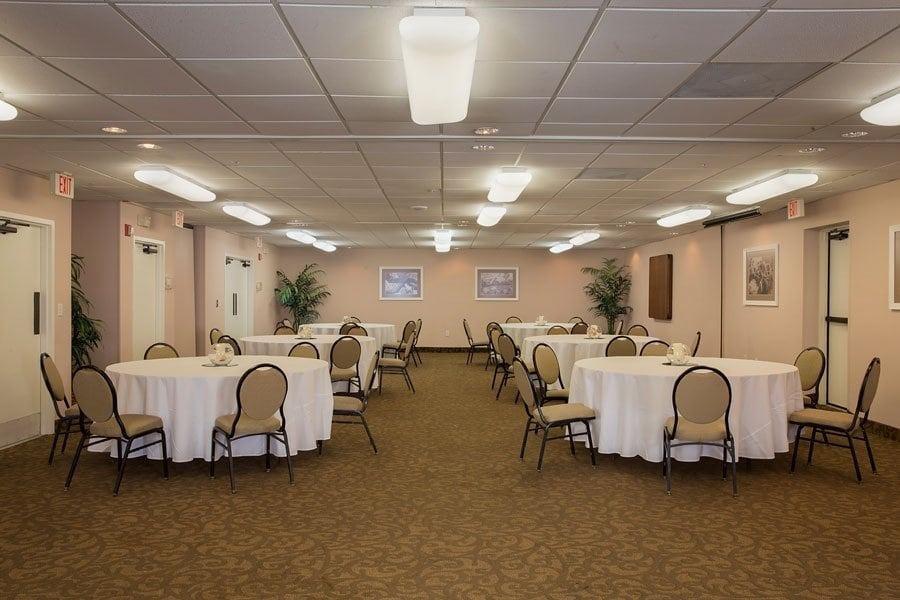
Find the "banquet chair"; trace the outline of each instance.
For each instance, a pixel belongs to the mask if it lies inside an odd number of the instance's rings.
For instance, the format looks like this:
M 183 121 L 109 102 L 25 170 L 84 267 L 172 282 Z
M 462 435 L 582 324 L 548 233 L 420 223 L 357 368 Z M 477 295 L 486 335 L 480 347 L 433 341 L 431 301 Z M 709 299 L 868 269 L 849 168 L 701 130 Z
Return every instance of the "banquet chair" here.
M 219 343 L 225 343 L 229 344 L 232 348 L 235 356 L 239 356 L 242 354 L 240 346 L 236 340 L 232 336 L 228 335 L 222 335 L 219 339 Z
M 605 349 L 605 356 L 612 357 L 637 356 L 637 351 L 635 342 L 626 336 L 618 335 L 610 340 Z
M 355 325 L 347 331 L 346 335 L 355 336 L 368 336 L 368 332 L 363 326 Z
M 475 341 L 471 333 L 467 319 L 463 318 L 463 325 L 468 344 L 468 348 L 466 362 L 467 365 L 471 364 L 475 353 L 482 348 L 488 349 L 490 343 L 486 340 L 482 341 Z
M 384 387 L 384 380 L 383 375 L 388 374 L 399 374 L 403 376 L 409 390 L 415 393 L 415 389 L 410 375 L 408 371 L 408 364 L 414 350 L 415 336 L 415 326 L 411 329 L 406 331 L 405 339 L 399 348 L 396 357 L 383 357 L 378 360 L 378 369 L 380 385 L 379 392 L 380 394 Z
M 584 321 L 580 321 L 574 323 L 571 328 L 571 334 L 586 334 L 590 326 Z
M 669 345 L 667 342 L 660 340 L 652 340 L 643 345 L 640 352 L 640 356 L 658 356 L 663 357 L 667 356 Z
M 547 335 L 568 335 L 570 331 L 563 326 L 559 325 L 554 325 L 547 330 Z
M 41 353 L 39 361 L 41 375 L 56 414 L 52 444 L 49 455 L 48 464 L 52 465 L 53 459 L 59 436 L 63 434 L 63 442 L 59 454 L 64 454 L 70 433 L 77 430 L 81 416 L 81 412 L 77 404 L 68 402 L 62 378 L 51 356 L 46 353 Z
M 794 364 L 798 369 L 801 383 L 801 387 L 805 407 L 810 408 L 816 408 L 819 403 L 819 386 L 825 370 L 826 359 L 823 351 L 817 347 L 811 346 L 801 351 L 795 359 Z
M 299 342 L 292 347 L 288 354 L 289 357 L 319 359 L 320 357 L 317 347 L 309 342 Z
M 79 367 L 72 378 L 73 395 L 78 399 L 78 405 L 83 415 L 92 422 L 88 423 L 85 419 L 80 419 L 79 423 L 82 435 L 65 482 L 65 490 L 69 489 L 82 452 L 85 448 L 110 441 L 115 441 L 117 453 L 117 475 L 113 492 L 114 497 L 118 495 L 128 456 L 132 453 L 159 444 L 161 445 L 163 478 L 168 479 L 168 461 L 166 437 L 161 417 L 145 414 L 120 414 L 116 390 L 106 373 L 91 365 Z M 158 434 L 159 439 L 142 445 L 136 448 L 131 447 L 134 441 L 152 434 Z
M 691 356 L 695 358 L 698 354 L 701 338 L 701 332 L 697 330 L 694 343 L 692 347 Z
M 489 364 L 493 363 L 496 364 L 498 355 L 496 350 L 494 336 L 492 336 L 492 331 L 498 330 L 498 334 L 504 332 L 498 322 L 489 322 L 486 327 L 486 331 L 488 342 L 488 354 L 485 365 L 485 370 L 487 370 Z
M 143 356 L 143 360 L 174 358 L 179 358 L 179 355 L 176 349 L 172 346 L 164 342 L 157 342 L 147 348 Z
M 519 353 L 511 336 L 505 333 L 498 333 L 496 339 L 496 346 L 500 357 L 495 370 L 495 378 L 498 373 L 503 374 L 494 399 L 499 399 L 500 393 L 508 381 L 513 375 L 512 366 Z M 529 372 L 534 371 L 529 368 Z
M 339 330 L 339 335 L 348 335 L 349 330 L 357 326 L 357 322 L 349 321 L 342 324 Z
M 632 336 L 643 336 L 645 337 L 649 335 L 647 328 L 645 326 L 638 324 L 634 324 L 629 327 L 627 331 L 627 335 Z
M 663 472 L 666 478 L 666 492 L 671 496 L 671 452 L 674 447 L 692 445 L 721 447 L 723 451 L 722 477 L 726 480 L 729 455 L 732 471 L 732 494 L 737 497 L 737 459 L 734 439 L 730 430 L 729 417 L 732 399 L 732 390 L 728 378 L 718 369 L 705 366 L 695 366 L 686 370 L 676 379 L 672 394 L 672 400 L 674 416 L 667 419 L 663 429 Z
M 806 408 L 792 413 L 789 418 L 789 424 L 797 425 L 797 429 L 791 461 L 790 472 L 794 474 L 800 439 L 810 442 L 806 465 L 811 465 L 815 443 L 849 449 L 858 483 L 862 483 L 862 477 L 853 440 L 864 441 L 872 473 L 878 474 L 867 430 L 870 425 L 869 413 L 876 394 L 880 377 L 881 363 L 880 358 L 876 357 L 870 361 L 860 387 L 855 411 L 814 408 Z M 845 437 L 848 445 L 838 444 L 828 441 L 815 440 L 817 432 L 825 432 Z M 812 428 L 812 435 L 808 438 L 801 438 L 801 431 L 807 427 Z
M 275 328 L 273 335 L 296 335 L 296 331 L 291 326 L 280 324 Z
M 220 338 L 223 334 L 221 330 L 217 328 L 212 328 L 209 333 L 209 338 L 211 346 L 218 343 Z
M 355 316 L 350 316 L 349 319 L 350 322 L 358 324 L 361 323 L 361 319 L 359 317 Z
M 369 398 L 374 385 L 380 354 L 376 351 L 367 369 L 364 388 L 355 393 L 347 392 L 339 392 L 334 394 L 334 403 L 332 423 L 349 424 L 362 424 L 365 430 L 374 453 L 378 454 L 378 450 L 374 439 L 368 425 L 365 415 Z M 318 446 L 320 455 L 325 443 L 320 440 Z M 340 420 L 334 417 L 341 417 L 346 420 Z
M 356 383 L 357 389 L 361 389 L 361 384 L 359 372 L 359 362 L 361 354 L 361 343 L 355 338 L 346 335 L 337 339 L 332 345 L 330 351 L 330 377 L 332 382 L 346 381 L 348 393 L 352 385 Z
M 505 323 L 509 324 L 512 323 L 523 323 L 522 319 L 517 316 L 511 316 L 506 319 Z
M 293 324 L 291 320 L 286 318 L 280 320 L 276 322 L 275 328 L 277 329 L 278 327 L 283 325 L 284 326 L 289 327 L 293 329 Z
M 423 323 L 422 319 L 418 318 L 416 322 L 416 327 L 414 341 L 412 348 L 412 356 L 414 363 L 418 366 L 422 364 L 422 360 L 421 356 L 419 352 L 419 337 L 422 329 Z
M 394 342 L 383 344 L 382 351 L 382 356 L 387 356 L 389 352 L 395 359 L 402 345 L 408 334 L 415 332 L 416 325 L 415 321 L 410 320 L 405 323 L 400 339 Z
M 294 483 L 289 442 L 284 411 L 284 404 L 288 388 L 288 382 L 284 371 L 274 364 L 262 363 L 248 370 L 242 375 L 238 383 L 236 394 L 237 407 L 236 412 L 220 416 L 216 419 L 211 435 L 210 478 L 215 478 L 216 446 L 221 447 L 227 455 L 230 484 L 232 494 L 236 493 L 236 488 L 232 442 L 243 438 L 264 435 L 266 439 L 266 472 L 271 471 L 271 440 L 274 439 L 284 446 L 290 484 Z
M 534 347 L 532 354 L 532 360 L 539 384 L 539 400 L 542 406 L 550 402 L 568 402 L 569 392 L 565 387 L 561 378 L 558 358 L 554 350 L 547 343 L 540 343 Z M 559 383 L 559 389 L 550 389 L 551 385 Z
M 619 320 L 615 322 L 615 326 L 614 330 L 616 335 L 622 335 L 624 327 L 624 320 Z
M 577 323 L 584 322 L 583 318 L 579 316 L 573 316 L 567 321 L 570 323 Z
M 518 356 L 513 363 L 513 370 L 519 395 L 523 398 L 523 404 L 527 418 L 519 459 L 524 460 L 528 436 L 531 433 L 543 432 L 537 470 L 541 471 L 547 441 L 557 439 L 569 439 L 572 456 L 576 454 L 574 437 L 581 434 L 574 434 L 571 427 L 572 423 L 581 423 L 585 425 L 592 465 L 596 466 L 596 450 L 593 443 L 590 422 L 597 418 L 594 410 L 580 403 L 568 404 L 541 405 L 536 396 L 533 383 L 528 374 L 528 368 Z M 555 437 L 548 437 L 549 431 L 557 427 L 565 429 L 566 433 Z

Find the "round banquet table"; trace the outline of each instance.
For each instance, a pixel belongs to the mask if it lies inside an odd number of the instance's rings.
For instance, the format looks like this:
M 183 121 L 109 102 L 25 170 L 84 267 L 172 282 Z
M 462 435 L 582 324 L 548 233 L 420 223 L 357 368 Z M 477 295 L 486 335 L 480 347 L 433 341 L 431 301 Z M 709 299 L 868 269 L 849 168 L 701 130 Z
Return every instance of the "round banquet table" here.
M 662 462 L 662 431 L 666 419 L 673 416 L 672 393 L 676 378 L 689 367 L 663 365 L 665 357 L 605 357 L 577 361 L 572 372 L 569 403 L 583 403 L 598 412 L 592 426 L 592 433 L 599 452 L 619 454 L 626 457 L 639 456 L 652 462 Z M 732 388 L 732 402 L 729 421 L 738 456 L 756 459 L 773 459 L 776 452 L 787 452 L 789 447 L 788 417 L 792 412 L 804 408 L 798 369 L 790 364 L 737 359 L 696 357 L 690 362 L 720 369 L 729 380 Z M 711 446 L 682 446 L 673 449 L 673 458 L 682 461 L 698 461 L 701 455 L 721 459 L 722 450 Z
M 565 327 L 567 331 L 571 330 L 573 323 L 546 323 L 542 325 L 531 323 L 500 323 L 503 332 L 508 334 L 513 340 L 518 348 L 521 348 L 524 341 L 527 337 L 544 335 L 552 327 L 557 325 Z
M 398 339 L 394 324 L 374 323 L 359 323 L 359 325 L 366 329 L 367 333 L 377 341 L 377 350 L 380 352 L 385 344 L 392 344 L 396 343 Z M 344 323 L 316 323 L 310 325 L 314 334 L 338 335 L 340 330 Z
M 542 335 L 525 338 L 522 348 L 522 355 L 527 358 L 530 365 L 534 347 L 542 343 L 549 345 L 555 352 L 559 363 L 561 377 L 564 385 L 568 388 L 570 384 L 571 375 L 575 362 L 582 359 L 600 357 L 605 356 L 606 345 L 616 336 L 604 335 L 596 339 L 588 339 L 585 334 L 567 335 Z M 639 336 L 626 336 L 635 342 L 638 354 L 646 343 L 656 340 L 658 338 Z
M 249 368 L 262 363 L 271 363 L 281 368 L 288 378 L 288 390 L 284 405 L 286 428 L 292 452 L 316 449 L 316 441 L 330 439 L 333 404 L 332 389 L 328 363 L 321 360 L 268 356 L 243 355 L 235 357 L 234 364 L 227 367 L 205 367 L 208 357 L 191 357 L 135 361 L 109 365 L 106 370 L 116 388 L 120 413 L 139 413 L 155 415 L 162 419 L 167 438 L 169 456 L 176 462 L 185 462 L 198 458 L 210 461 L 210 436 L 216 417 L 236 412 L 236 392 L 239 379 Z M 235 456 L 257 456 L 265 454 L 265 436 L 256 436 L 235 440 L 233 447 Z M 149 458 L 161 459 L 161 448 L 157 445 L 131 455 L 137 457 L 149 451 Z M 114 452 L 115 444 L 97 444 L 92 450 Z M 284 456 L 284 447 L 275 442 L 272 447 L 274 454 Z
M 301 342 L 307 342 L 313 344 L 318 350 L 320 359 L 330 362 L 330 355 L 332 344 L 342 336 L 321 334 L 309 339 L 288 335 L 266 335 L 242 337 L 241 341 L 247 354 L 262 356 L 287 356 L 293 346 Z M 377 349 L 377 340 L 370 336 L 352 336 L 359 341 L 361 345 L 360 374 L 364 377 L 368 371 Z M 346 388 L 344 381 L 335 384 Z

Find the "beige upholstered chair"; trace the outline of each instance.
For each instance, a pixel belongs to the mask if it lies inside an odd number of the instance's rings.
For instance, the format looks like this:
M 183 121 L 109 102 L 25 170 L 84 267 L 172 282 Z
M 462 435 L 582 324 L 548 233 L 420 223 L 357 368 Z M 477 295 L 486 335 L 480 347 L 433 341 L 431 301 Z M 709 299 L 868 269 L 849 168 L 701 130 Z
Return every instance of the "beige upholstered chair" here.
M 220 337 L 223 335 L 221 330 L 217 328 L 212 328 L 209 333 L 210 344 L 213 345 L 219 342 Z
M 64 454 L 70 432 L 78 431 L 81 412 L 76 404 L 70 403 L 66 395 L 63 381 L 51 356 L 46 353 L 42 353 L 39 360 L 42 377 L 56 415 L 53 438 L 49 455 L 48 464 L 52 465 L 56 446 L 60 435 L 64 435 L 60 453 Z
M 419 337 L 421 333 L 423 322 L 421 318 L 416 319 L 416 327 L 414 341 L 412 348 L 412 356 L 414 363 L 418 366 L 422 363 L 422 359 L 419 350 Z
M 505 323 L 509 324 L 512 323 L 521 323 L 523 322 L 521 318 L 517 316 L 510 316 L 506 319 Z
M 880 377 L 881 365 L 880 359 L 876 357 L 871 360 L 861 383 L 856 406 L 854 412 L 814 408 L 805 408 L 790 415 L 788 422 L 797 426 L 791 463 L 790 472 L 794 473 L 800 439 L 807 440 L 809 444 L 807 465 L 811 464 L 815 443 L 847 448 L 850 450 L 857 481 L 861 484 L 862 478 L 853 440 L 864 441 L 872 472 L 878 474 L 867 432 L 869 425 L 869 413 L 876 394 Z M 815 440 L 817 432 L 839 435 L 847 440 L 846 446 L 826 441 Z M 801 438 L 801 431 L 807 427 L 813 429 L 810 438 Z
M 486 327 L 486 331 L 488 342 L 488 356 L 485 365 L 485 371 L 491 363 L 496 364 L 499 356 L 496 349 L 495 340 L 496 336 L 491 333 L 495 330 L 497 330 L 497 335 L 503 332 L 502 327 L 496 322 L 489 322 Z
M 117 449 L 117 476 L 113 492 L 114 496 L 118 494 L 128 457 L 132 452 L 160 443 L 163 457 L 162 468 L 164 479 L 168 479 L 168 462 L 166 438 L 162 420 L 156 416 L 144 414 L 120 414 L 118 408 L 118 400 L 115 388 L 106 373 L 93 366 L 84 366 L 76 370 L 73 379 L 73 393 L 84 416 L 92 422 L 80 421 L 81 437 L 65 483 L 65 489 L 69 489 L 83 449 L 106 441 L 114 441 Z M 152 434 L 159 435 L 158 439 L 137 448 L 132 448 L 133 441 Z
M 495 380 L 497 374 L 503 374 L 494 399 L 499 399 L 499 395 L 506 384 L 513 375 L 512 368 L 513 363 L 519 354 L 513 339 L 507 333 L 500 333 L 496 335 L 496 347 L 500 357 L 496 366 L 494 376 Z M 492 380 L 492 389 L 495 384 Z
M 359 317 L 355 316 L 350 316 L 349 319 L 350 322 L 358 324 L 361 323 L 361 319 Z
M 383 390 L 385 382 L 383 376 L 386 374 L 398 374 L 403 376 L 409 390 L 415 393 L 415 389 L 410 375 L 408 369 L 408 364 L 414 350 L 415 338 L 415 327 L 407 330 L 405 338 L 399 349 L 396 357 L 383 357 L 378 360 L 378 368 L 380 385 L 379 394 Z
M 486 340 L 481 340 L 477 341 L 473 338 L 467 319 L 463 318 L 463 324 L 464 330 L 467 338 L 468 346 L 466 362 L 467 365 L 471 364 L 474 358 L 474 354 L 482 348 L 487 349 L 490 343 Z
M 242 354 L 240 346 L 236 340 L 232 336 L 228 335 L 221 335 L 219 339 L 218 343 L 228 343 L 232 348 L 236 357 Z
M 145 360 L 172 358 L 178 358 L 179 355 L 176 349 L 172 346 L 164 342 L 157 342 L 148 347 L 145 352 L 143 358 Z
M 520 459 L 524 459 L 528 435 L 542 431 L 543 435 L 537 469 L 541 471 L 546 442 L 553 439 L 569 439 L 571 452 L 575 455 L 574 435 L 570 426 L 574 423 L 582 423 L 586 429 L 592 465 L 596 465 L 596 450 L 593 443 L 590 422 L 595 419 L 595 413 L 591 408 L 579 403 L 546 405 L 542 406 L 538 400 L 526 365 L 521 359 L 515 358 L 512 368 L 519 394 L 522 397 L 527 419 L 520 452 Z M 556 437 L 547 437 L 552 428 L 564 428 L 566 433 Z
M 396 357 L 403 342 L 410 333 L 415 334 L 416 322 L 412 320 L 406 322 L 401 333 L 400 339 L 390 343 L 383 344 L 382 353 L 385 357 L 389 354 L 394 357 Z
M 666 492 L 671 495 L 671 448 L 688 445 L 715 446 L 723 448 L 723 480 L 727 477 L 728 457 L 731 463 L 733 495 L 737 496 L 737 460 L 734 439 L 730 430 L 729 417 L 732 396 L 730 382 L 721 370 L 704 366 L 695 366 L 686 370 L 676 379 L 672 397 L 674 416 L 666 420 L 663 430 L 663 470 L 666 477 Z
M 632 324 L 628 329 L 626 335 L 633 336 L 645 336 L 645 337 L 649 335 L 647 328 L 645 326 L 638 324 Z
M 363 389 L 355 393 L 334 393 L 333 423 L 350 424 L 362 424 L 375 454 L 377 454 L 378 450 L 365 416 L 368 402 L 375 380 L 379 358 L 379 352 L 376 352 L 369 364 L 365 376 L 365 383 Z M 320 455 L 325 444 L 321 441 L 318 446 Z
M 266 439 L 266 472 L 271 471 L 271 440 L 274 439 L 284 446 L 290 484 L 294 483 L 291 461 L 291 455 L 283 406 L 288 388 L 287 378 L 284 372 L 274 364 L 264 363 L 251 368 L 244 373 L 239 381 L 236 394 L 237 408 L 234 413 L 219 416 L 216 420 L 211 436 L 210 478 L 215 478 L 216 446 L 223 448 L 227 454 L 231 492 L 236 493 L 232 446 L 232 441 L 243 438 L 264 435 Z
M 608 343 L 605 349 L 605 356 L 609 357 L 630 356 L 637 356 L 637 351 L 635 342 L 628 337 L 619 335 L 611 339 Z
M 308 342 L 299 342 L 293 346 L 289 352 L 288 356 L 298 358 L 305 358 L 318 359 L 320 358 L 318 350 L 316 346 Z
M 691 356 L 695 357 L 699 355 L 698 354 L 701 338 L 701 332 L 697 330 L 695 339 L 692 347 Z
M 801 388 L 804 398 L 804 405 L 809 408 L 814 408 L 818 405 L 819 391 L 819 386 L 825 370 L 826 363 L 826 359 L 822 350 L 813 346 L 800 351 L 793 364 L 798 368 L 801 382 Z
M 274 335 L 296 335 L 296 331 L 290 326 L 283 324 L 279 324 L 274 331 Z
M 589 326 L 586 322 L 580 321 L 572 325 L 570 333 L 573 334 L 578 334 L 583 335 L 587 333 Z
M 653 340 L 643 345 L 640 352 L 640 356 L 660 356 L 662 357 L 667 356 L 669 345 L 667 342 L 659 340 Z
M 332 382 L 347 382 L 347 391 L 350 391 L 352 384 L 356 385 L 358 390 L 362 388 L 359 371 L 359 362 L 361 354 L 361 344 L 355 337 L 344 336 L 337 339 L 332 345 L 330 351 L 330 373 Z
M 552 348 L 543 342 L 533 348 L 532 357 L 535 373 L 537 374 L 540 385 L 538 390 L 540 403 L 544 405 L 550 402 L 568 402 L 569 390 L 565 388 L 560 375 L 560 369 L 557 356 Z M 555 384 L 559 385 L 559 389 L 550 389 Z
M 349 329 L 346 335 L 355 336 L 368 336 L 367 330 L 363 327 L 359 325 L 355 325 Z
M 567 321 L 570 323 L 577 323 L 584 322 L 582 317 L 578 316 L 573 316 Z
M 353 328 L 357 326 L 357 322 L 350 321 L 342 324 L 339 330 L 339 335 L 348 335 L 348 332 Z
M 547 330 L 547 335 L 568 335 L 570 331 L 563 326 L 559 325 L 554 325 Z

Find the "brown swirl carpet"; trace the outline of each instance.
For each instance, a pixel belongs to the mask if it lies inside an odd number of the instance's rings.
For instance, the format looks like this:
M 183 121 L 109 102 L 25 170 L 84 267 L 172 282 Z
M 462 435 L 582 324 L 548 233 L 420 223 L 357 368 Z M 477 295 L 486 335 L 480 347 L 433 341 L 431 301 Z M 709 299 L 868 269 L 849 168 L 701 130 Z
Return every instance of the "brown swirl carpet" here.
M 817 447 L 815 465 L 788 476 L 786 456 L 740 468 L 740 497 L 733 499 L 716 461 L 676 465 L 673 496 L 666 497 L 658 464 L 603 455 L 594 470 L 583 447 L 574 459 L 562 440 L 550 444 L 543 473 L 536 472 L 537 444 L 532 443 L 524 464 L 517 457 L 524 417 L 511 392 L 496 402 L 488 391 L 488 375 L 478 367 L 466 367 L 461 354 L 425 354 L 425 366 L 412 370 L 418 393 L 410 396 L 395 376 L 370 408 L 370 421 L 381 451 L 373 456 L 361 428 L 337 425 L 323 457 L 306 452 L 295 461 L 297 484 L 289 487 L 283 462 L 265 474 L 262 458 L 238 459 L 238 494 L 230 495 L 226 476 L 208 480 L 205 463 L 175 464 L 169 482 L 159 478 L 158 464 L 136 459 L 128 468 L 120 497 L 112 498 L 113 466 L 111 459 L 92 453 L 83 460 L 70 492 L 62 491 L 71 450 L 51 467 L 46 466 L 47 437 L 0 452 L 0 596 L 7 598 L 599 598 L 707 597 L 760 598 L 898 597 L 899 444 L 877 437 L 874 447 L 881 474 L 855 484 L 847 452 Z

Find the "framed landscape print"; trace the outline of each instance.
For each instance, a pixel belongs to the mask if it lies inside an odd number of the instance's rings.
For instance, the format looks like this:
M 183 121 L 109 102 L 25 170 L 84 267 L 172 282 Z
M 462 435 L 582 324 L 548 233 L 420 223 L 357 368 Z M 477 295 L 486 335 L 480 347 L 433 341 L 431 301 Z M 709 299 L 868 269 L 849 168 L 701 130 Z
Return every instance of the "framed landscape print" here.
M 778 306 L 778 244 L 743 249 L 743 271 L 744 305 L 767 306 Z
M 380 300 L 423 300 L 423 267 L 380 267 Z
M 518 267 L 476 267 L 476 300 L 513 301 L 518 300 Z
M 889 228 L 889 308 L 892 310 L 900 310 L 900 225 L 894 225 Z

